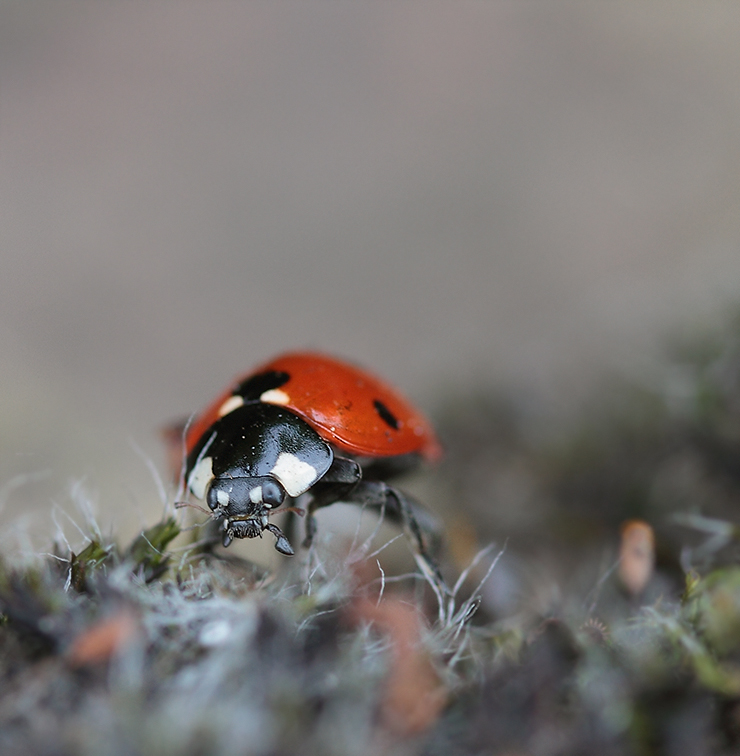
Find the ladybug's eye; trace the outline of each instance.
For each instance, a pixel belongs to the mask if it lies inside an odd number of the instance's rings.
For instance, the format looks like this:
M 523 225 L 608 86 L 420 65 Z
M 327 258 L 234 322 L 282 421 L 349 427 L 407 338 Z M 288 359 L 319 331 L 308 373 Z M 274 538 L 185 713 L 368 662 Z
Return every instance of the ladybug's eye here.
M 284 500 L 285 494 L 281 486 L 275 480 L 267 479 L 262 486 L 262 501 L 266 507 L 271 508 L 280 506 Z

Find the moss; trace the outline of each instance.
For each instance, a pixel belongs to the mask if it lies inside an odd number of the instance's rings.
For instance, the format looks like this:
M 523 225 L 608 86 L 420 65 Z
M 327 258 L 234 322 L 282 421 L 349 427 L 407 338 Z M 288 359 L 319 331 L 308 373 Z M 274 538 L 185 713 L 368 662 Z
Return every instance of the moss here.
M 448 575 L 467 567 L 451 602 L 438 607 L 432 590 L 405 590 L 387 579 L 380 595 L 375 562 L 366 570 L 315 548 L 311 574 L 301 555 L 284 571 L 268 571 L 215 546 L 176 546 L 181 527 L 173 517 L 153 525 L 126 546 L 104 541 L 94 526 L 81 550 L 60 547 L 31 561 L 5 553 L 0 564 L 0 753 L 148 755 L 400 754 L 569 754 L 731 754 L 740 751 L 740 560 L 736 506 L 740 496 L 740 352 L 735 324 L 698 346 L 672 350 L 663 381 L 640 387 L 611 385 L 595 397 L 581 423 L 560 435 L 532 432 L 532 413 L 525 403 L 483 392 L 468 406 L 457 401 L 441 422 L 452 462 L 428 486 L 441 494 L 458 555 L 467 555 L 467 563 L 444 565 Z M 650 534 L 645 582 L 626 579 L 622 521 L 637 517 Z M 487 549 L 469 563 L 479 544 L 507 538 L 505 550 Z

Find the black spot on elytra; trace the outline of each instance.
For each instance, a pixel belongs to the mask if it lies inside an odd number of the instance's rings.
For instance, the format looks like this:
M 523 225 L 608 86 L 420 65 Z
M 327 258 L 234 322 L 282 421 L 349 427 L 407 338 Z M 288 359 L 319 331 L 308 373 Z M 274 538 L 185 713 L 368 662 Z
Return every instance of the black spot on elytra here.
M 245 402 L 258 401 L 261 395 L 266 391 L 278 388 L 286 384 L 290 380 L 290 376 L 287 372 L 281 371 L 269 371 L 251 376 L 243 381 L 235 388 L 234 393 L 241 396 Z
M 376 398 L 373 402 L 375 408 L 382 420 L 390 427 L 395 430 L 399 430 L 399 422 L 398 420 L 387 407 L 384 403 L 377 399 Z

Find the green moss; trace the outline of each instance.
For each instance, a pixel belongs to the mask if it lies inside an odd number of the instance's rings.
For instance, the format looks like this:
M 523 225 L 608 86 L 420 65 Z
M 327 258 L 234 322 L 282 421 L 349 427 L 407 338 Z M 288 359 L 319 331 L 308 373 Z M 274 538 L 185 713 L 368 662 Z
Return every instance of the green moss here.
M 153 526 L 140 534 L 125 552 L 125 558 L 133 562 L 134 569 L 146 583 L 160 576 L 167 570 L 170 559 L 167 547 L 180 534 L 180 527 L 175 518 L 173 517 Z

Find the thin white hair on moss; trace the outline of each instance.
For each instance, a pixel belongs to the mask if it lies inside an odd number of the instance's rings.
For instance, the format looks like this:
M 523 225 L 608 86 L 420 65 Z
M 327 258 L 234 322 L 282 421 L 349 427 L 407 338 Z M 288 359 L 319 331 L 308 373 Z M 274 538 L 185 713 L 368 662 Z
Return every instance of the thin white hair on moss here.
M 353 588 L 351 577 L 352 573 L 337 567 L 331 577 L 325 577 L 323 581 L 314 586 L 313 595 L 318 605 L 326 603 L 333 603 L 339 598 L 344 597 L 351 593 Z
M 385 573 L 381 565 L 380 561 L 376 558 L 376 564 L 380 573 L 380 588 L 376 606 L 379 606 L 382 600 L 384 594 L 385 586 Z
M 428 576 L 425 571 L 424 575 L 438 599 L 438 615 L 440 628 L 452 632 L 450 640 L 456 640 L 462 628 L 468 625 L 481 603 L 482 589 L 505 552 L 508 544 L 508 538 L 503 546 L 492 560 L 485 573 L 467 599 L 457 609 L 456 602 L 458 593 L 472 572 L 483 559 L 493 551 L 495 544 L 491 543 L 480 550 L 462 572 L 451 590 L 445 593 L 439 584 L 436 575 Z
M 732 542 L 738 540 L 740 532 L 735 524 L 724 520 L 691 513 L 677 513 L 670 517 L 672 521 L 682 526 L 704 534 L 708 536 L 698 546 L 684 546 L 681 551 L 680 558 L 681 568 L 687 573 L 694 569 L 695 564 L 713 556 Z
M 173 555 L 179 554 L 179 560 L 176 572 L 179 573 L 188 566 L 192 571 L 191 558 L 196 555 L 200 547 L 208 544 L 211 540 L 207 538 L 180 546 L 169 547 L 168 552 Z M 193 526 L 190 528 L 182 529 L 181 532 L 186 532 L 193 529 L 198 526 Z
M 301 622 L 296 628 L 295 633 L 297 635 L 303 631 L 309 624 L 317 618 L 325 615 L 336 614 L 337 609 L 333 607 L 331 608 L 312 612 L 305 618 Z
M 50 558 L 55 560 L 66 564 L 70 564 L 70 559 L 66 558 L 50 552 L 41 552 L 37 555 L 45 558 Z
M 404 533 L 401 533 L 389 539 L 371 553 L 366 555 L 363 554 L 360 558 L 369 560 L 375 558 L 395 542 L 404 537 Z M 359 562 L 359 559 L 354 560 Z
M 42 552 L 36 555 L 39 557 L 52 559 L 67 565 L 66 577 L 63 589 L 65 593 L 69 592 L 72 585 L 72 563 L 71 559 L 65 558 L 50 552 Z
M 137 455 L 144 463 L 157 490 L 158 495 L 163 507 L 162 517 L 165 518 L 174 514 L 174 503 L 169 500 L 163 479 L 153 460 L 139 445 L 133 438 L 129 438 L 129 444 Z
M 373 631 L 373 623 L 370 621 L 362 621 L 358 629 L 358 636 L 365 657 L 377 656 L 381 658 L 392 646 L 393 641 L 387 634 L 379 633 Z
M 490 562 L 484 574 L 466 600 L 457 609 L 455 604 L 458 593 L 476 566 L 494 550 L 496 544 L 489 544 L 478 552 L 466 569 L 462 572 L 440 609 L 443 618 L 434 629 L 437 644 L 441 646 L 444 654 L 449 657 L 446 666 L 450 672 L 465 658 L 470 646 L 470 622 L 482 603 L 482 592 L 483 588 L 506 551 L 508 540 Z
M 585 612 L 586 618 L 590 618 L 596 610 L 603 586 L 609 578 L 619 567 L 621 559 L 617 558 L 615 562 L 607 569 L 603 573 L 592 588 L 586 595 L 581 605 L 584 607 L 593 595 L 593 599 Z
M 366 558 L 372 558 L 375 554 L 368 554 L 372 543 L 382 527 L 385 517 L 385 501 L 381 506 L 376 524 L 371 532 L 359 547 L 357 546 L 363 517 L 367 508 L 367 504 L 363 503 L 360 508 L 360 514 L 358 518 L 354 536 L 349 551 L 350 555 L 357 555 L 351 563 L 355 563 Z
M 63 527 L 59 519 L 60 514 L 69 520 L 87 542 L 92 540 L 86 535 L 79 526 L 63 508 L 57 502 L 53 501 L 52 504 L 51 519 L 56 528 L 56 532 L 54 535 L 54 539 L 61 542 L 71 553 L 73 549 L 67 537 Z
M 149 539 L 143 530 L 139 535 L 148 545 L 152 551 L 159 555 L 163 555 L 165 553 L 161 549 L 157 549 Z
M 73 481 L 70 485 L 70 498 L 83 517 L 84 523 L 90 534 L 90 540 L 102 540 L 102 535 L 97 518 L 94 502 L 84 487 L 85 483 L 84 478 L 80 478 Z
M 306 565 L 308 571 L 304 583 L 304 589 L 307 596 L 312 595 L 313 589 L 313 581 L 317 574 L 321 573 L 322 577 L 326 578 L 327 576 L 326 570 L 322 560 L 317 557 L 312 544 L 312 546 L 309 552 L 309 560 Z M 309 561 L 313 558 L 314 564 L 312 568 Z
M 376 578 L 373 583 L 382 581 L 387 584 L 400 583 L 405 581 L 426 582 L 426 576 L 417 572 L 408 572 L 397 575 L 391 576 L 386 576 L 384 572 L 381 577 Z
M 18 568 L 37 563 L 39 558 L 38 545 L 34 545 L 31 535 L 39 531 L 35 522 L 37 515 L 29 513 L 24 513 L 7 526 L 0 530 L 0 541 L 5 548 L 3 553 L 11 553 L 23 558 L 24 562 L 17 564 Z
M 186 489 L 186 479 L 185 481 L 187 466 L 187 434 L 196 415 L 195 413 L 191 413 L 182 429 L 181 438 L 181 465 L 177 488 L 175 494 L 175 502 L 182 500 L 185 495 Z
M 318 576 L 325 581 L 330 580 L 327 568 L 327 561 L 318 555 L 317 548 L 317 539 L 315 536 L 306 552 L 305 558 L 302 560 L 303 582 L 303 591 L 308 596 L 313 595 L 314 589 L 314 581 Z
M 354 551 L 357 546 L 357 542 L 358 542 L 362 525 L 363 518 L 366 510 L 366 505 L 364 502 L 359 509 L 359 514 L 357 518 L 355 529 L 351 543 L 349 549 L 350 553 Z

